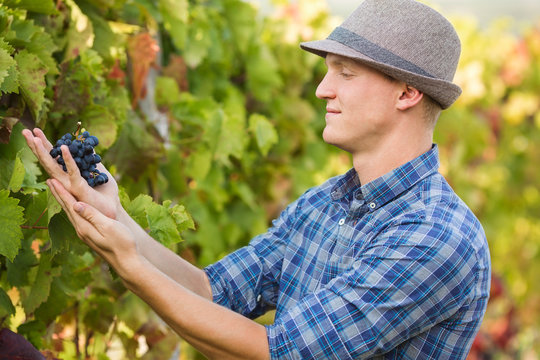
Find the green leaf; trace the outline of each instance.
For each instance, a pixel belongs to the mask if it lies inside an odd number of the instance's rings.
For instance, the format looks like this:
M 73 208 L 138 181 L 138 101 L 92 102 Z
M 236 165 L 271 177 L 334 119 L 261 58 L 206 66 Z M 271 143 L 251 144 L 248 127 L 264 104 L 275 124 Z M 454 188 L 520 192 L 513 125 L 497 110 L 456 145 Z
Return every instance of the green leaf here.
M 36 320 L 31 320 L 33 321 L 28 321 L 20 325 L 17 329 L 17 333 L 24 336 L 32 345 L 38 349 L 43 347 L 43 338 L 42 334 L 46 331 L 46 325 L 42 321 Z
M 0 92 L 5 93 L 14 93 L 18 94 L 20 85 L 19 80 L 19 75 L 16 63 L 9 67 L 7 71 L 7 75 L 4 79 L 0 86 Z
M 13 171 L 9 182 L 8 189 L 12 191 L 13 192 L 18 192 L 20 189 L 26 174 L 24 166 L 19 156 L 18 154 L 15 160 L 13 167 Z
M 169 213 L 167 208 L 159 204 L 151 203 L 153 204 L 146 209 L 148 223 L 150 230 L 150 235 L 164 245 L 168 247 L 181 241 L 181 238 L 177 228 L 175 220 Z
M 6 263 L 7 271 L 7 279 L 10 285 L 18 287 L 25 286 L 29 285 L 29 275 L 32 268 L 38 264 L 38 261 L 32 249 L 30 247 L 21 249 L 17 255 L 12 263 Z
M 56 12 L 55 3 L 51 0 L 4 0 L 4 4 L 9 7 L 24 9 L 33 12 L 47 14 L 52 14 Z
M 9 190 L 0 190 L 0 255 L 6 256 L 12 262 L 21 246 L 21 240 L 24 236 L 20 227 L 25 222 L 24 217 L 24 208 L 18 206 L 19 200 L 9 197 Z
M 156 101 L 158 105 L 164 105 L 171 106 L 175 103 L 180 102 L 180 90 L 177 83 L 174 78 L 161 76 L 156 78 Z
M 163 205 L 164 207 L 168 208 L 169 213 L 175 221 L 178 231 L 181 232 L 188 229 L 195 229 L 194 221 L 189 213 L 188 213 L 183 205 L 177 204 L 172 207 L 169 207 L 169 202 L 164 202 Z
M 2 82 L 8 77 L 9 73 L 9 69 L 13 67 L 16 63 L 14 59 L 13 59 L 8 51 L 2 48 L 0 48 L 0 85 L 4 83 Z
M 69 28 L 66 34 L 66 39 L 67 43 L 65 51 L 65 58 L 70 59 L 74 58 L 81 54 L 93 46 L 94 40 L 94 32 L 92 23 L 88 17 L 81 10 L 73 0 L 64 0 L 71 10 L 71 20 L 69 23 Z
M 224 7 L 226 19 L 228 20 L 227 28 L 231 29 L 235 43 L 243 54 L 246 54 L 249 46 L 255 34 L 256 24 L 256 14 L 255 10 L 251 4 L 237 0 L 227 0 L 223 7 Z
M 78 239 L 78 237 L 74 228 L 64 211 L 53 216 L 50 221 L 48 227 L 52 246 L 51 249 L 51 253 L 55 254 L 63 250 L 69 249 L 72 242 Z
M 130 203 L 126 209 L 127 213 L 143 228 L 148 228 L 148 221 L 146 217 L 146 209 L 151 205 L 153 201 L 151 197 L 145 194 L 141 194 L 134 198 Z
M 40 60 L 45 66 L 47 69 L 49 74 L 55 75 L 59 73 L 56 61 L 53 57 L 53 53 L 57 51 L 57 47 L 52 38 L 50 34 L 47 33 L 42 30 L 38 31 L 40 32 L 35 33 L 30 42 L 25 47 L 28 51 L 38 56 Z
M 49 223 L 54 216 L 62 211 L 62 207 L 61 206 L 56 200 L 52 193 L 51 193 L 49 188 L 46 189 L 47 193 L 47 222 Z
M 15 308 L 12 303 L 10 298 L 6 292 L 5 293 L 4 289 L 0 288 L 0 318 L 2 318 L 6 316 L 13 315 L 15 314 Z
M 267 46 L 261 45 L 257 46 L 252 46 L 249 50 L 248 60 L 246 65 L 247 77 L 247 83 L 249 91 L 260 101 L 267 102 L 271 100 L 276 91 L 282 87 L 283 83 L 278 70 L 277 62 L 274 56 Z
M 17 47 L 24 47 L 31 42 L 32 37 L 38 32 L 43 31 L 41 27 L 35 25 L 33 20 L 29 20 L 25 19 L 15 18 L 11 25 L 11 30 L 12 30 L 6 38 L 13 45 Z
M 21 93 L 35 120 L 38 119 L 45 98 L 44 91 L 46 87 L 45 79 L 45 75 L 48 71 L 37 56 L 28 52 L 27 50 L 23 50 L 16 54 L 15 59 L 17 62 L 20 77 L 19 77 Z
M 246 122 L 244 118 L 237 114 L 232 114 L 230 115 L 226 114 L 223 119 L 219 136 L 217 140 L 217 146 L 215 152 L 215 158 L 226 165 L 230 165 L 229 156 L 233 156 L 239 159 L 242 157 L 249 139 L 246 130 Z
M 192 13 L 192 17 L 188 32 L 188 40 L 184 47 L 184 58 L 188 66 L 193 67 L 197 67 L 207 56 L 211 47 L 216 45 L 212 43 L 211 32 L 211 25 L 205 10 L 204 12 L 200 6 Z
M 92 105 L 87 107 L 80 117 L 83 127 L 93 135 L 99 138 L 99 142 L 98 149 L 107 149 L 114 143 L 117 137 L 117 129 L 116 122 L 113 115 L 108 109 L 109 108 L 99 105 Z
M 34 312 L 40 304 L 44 302 L 48 298 L 52 281 L 57 276 L 62 272 L 60 267 L 52 268 L 51 255 L 46 253 L 42 253 L 40 259 L 38 270 L 29 294 L 23 301 L 22 304 L 25 310 L 26 314 L 30 314 Z
M 188 6 L 189 8 L 188 0 L 159 0 L 159 10 L 163 19 L 165 29 L 169 33 L 176 48 L 180 50 L 184 48 L 185 44 L 188 27 L 187 25 L 188 19 Z
M 186 173 L 191 177 L 199 181 L 204 179 L 210 171 L 212 162 L 212 152 L 208 148 L 201 146 L 197 151 L 191 154 L 188 160 L 186 167 Z
M 262 115 L 258 114 L 252 114 L 249 119 L 249 128 L 253 133 L 255 137 L 256 142 L 262 154 L 266 156 L 271 147 L 278 142 L 278 136 L 276 131 L 274 127 L 267 118 Z

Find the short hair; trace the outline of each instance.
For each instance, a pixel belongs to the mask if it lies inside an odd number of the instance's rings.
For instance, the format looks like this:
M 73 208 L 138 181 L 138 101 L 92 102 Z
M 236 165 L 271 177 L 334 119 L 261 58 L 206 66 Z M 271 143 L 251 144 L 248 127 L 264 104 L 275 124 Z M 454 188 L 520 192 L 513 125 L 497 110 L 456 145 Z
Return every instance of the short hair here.
M 423 109 L 425 123 L 433 128 L 434 128 L 440 115 L 442 111 L 441 105 L 428 95 L 423 92 L 423 98 L 421 102 Z

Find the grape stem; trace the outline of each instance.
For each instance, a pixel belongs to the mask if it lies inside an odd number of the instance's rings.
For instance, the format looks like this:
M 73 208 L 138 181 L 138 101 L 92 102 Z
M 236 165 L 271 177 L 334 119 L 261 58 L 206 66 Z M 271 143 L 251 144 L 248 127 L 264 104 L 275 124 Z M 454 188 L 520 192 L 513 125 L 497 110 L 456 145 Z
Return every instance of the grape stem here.
M 82 125 L 80 121 L 78 122 L 77 123 L 77 129 L 74 135 L 75 137 L 76 138 L 77 138 L 81 129 L 81 125 Z

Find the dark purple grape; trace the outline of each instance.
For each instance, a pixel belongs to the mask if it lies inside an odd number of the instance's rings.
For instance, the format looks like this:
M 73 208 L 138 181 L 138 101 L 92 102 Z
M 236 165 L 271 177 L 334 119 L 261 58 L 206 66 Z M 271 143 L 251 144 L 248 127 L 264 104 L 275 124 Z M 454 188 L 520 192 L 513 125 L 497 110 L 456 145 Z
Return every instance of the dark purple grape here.
M 64 135 L 58 140 L 53 148 L 50 152 L 51 157 L 56 158 L 57 163 L 62 167 L 64 171 L 67 171 L 67 167 L 62 156 L 61 146 L 64 145 L 68 146 L 70 152 L 78 168 L 81 175 L 91 187 L 101 185 L 109 181 L 106 174 L 99 171 L 96 166 L 97 163 L 101 162 L 101 157 L 97 154 L 94 153 L 94 148 L 99 143 L 98 138 L 92 135 L 88 131 L 84 131 L 81 135 L 76 135 L 75 138 L 72 134 L 68 133 Z

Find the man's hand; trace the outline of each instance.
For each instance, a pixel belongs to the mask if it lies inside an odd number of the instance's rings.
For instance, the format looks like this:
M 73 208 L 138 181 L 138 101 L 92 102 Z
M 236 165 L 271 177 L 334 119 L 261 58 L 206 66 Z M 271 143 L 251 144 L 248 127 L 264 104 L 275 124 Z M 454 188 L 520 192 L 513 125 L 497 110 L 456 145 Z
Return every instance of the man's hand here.
M 62 155 L 66 164 L 67 172 L 63 171 L 63 169 L 49 153 L 53 147 L 44 134 L 40 129 L 37 128 L 32 131 L 26 129 L 22 131 L 28 145 L 50 177 L 57 180 L 70 193 L 77 199 L 91 205 L 108 217 L 113 219 L 117 219 L 121 207 L 118 195 L 118 187 L 114 179 L 100 162 L 97 167 L 100 171 L 106 173 L 109 178 L 107 183 L 94 188 L 90 187 L 80 174 L 80 172 L 67 146 L 62 146 Z
M 52 193 L 64 210 L 75 229 L 78 237 L 116 269 L 121 277 L 127 276 L 133 269 L 134 264 L 140 257 L 134 235 L 128 227 L 118 221 L 106 216 L 95 208 L 83 202 L 78 202 L 62 185 L 57 179 L 50 179 L 46 181 Z

